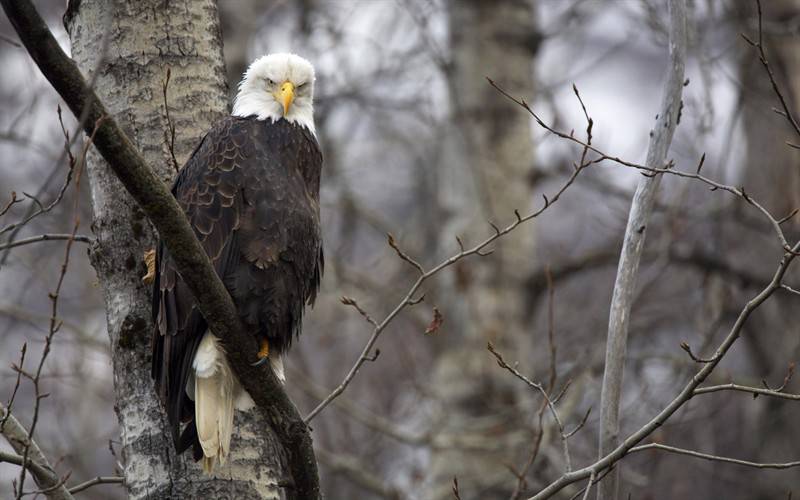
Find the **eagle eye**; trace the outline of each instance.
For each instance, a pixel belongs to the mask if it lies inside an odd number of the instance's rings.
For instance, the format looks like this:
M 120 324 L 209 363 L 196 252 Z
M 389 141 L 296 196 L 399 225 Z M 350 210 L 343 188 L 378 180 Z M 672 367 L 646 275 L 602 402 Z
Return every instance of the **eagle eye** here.
M 269 86 L 274 86 L 275 84 L 275 83 L 272 79 L 268 78 L 267 77 L 266 81 Z

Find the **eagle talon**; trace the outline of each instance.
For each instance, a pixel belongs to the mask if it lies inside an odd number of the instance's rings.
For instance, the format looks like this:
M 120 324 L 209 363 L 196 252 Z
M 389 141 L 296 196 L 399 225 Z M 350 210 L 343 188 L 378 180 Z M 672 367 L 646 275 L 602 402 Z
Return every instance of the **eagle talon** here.
M 155 278 L 156 272 L 156 254 L 155 249 L 150 249 L 145 252 L 143 258 L 146 265 L 147 271 L 146 275 L 142 278 L 142 282 L 146 284 L 152 284 Z
M 267 362 L 268 361 L 268 357 L 265 357 L 261 358 L 257 361 L 253 363 L 251 363 L 251 366 L 260 366 Z

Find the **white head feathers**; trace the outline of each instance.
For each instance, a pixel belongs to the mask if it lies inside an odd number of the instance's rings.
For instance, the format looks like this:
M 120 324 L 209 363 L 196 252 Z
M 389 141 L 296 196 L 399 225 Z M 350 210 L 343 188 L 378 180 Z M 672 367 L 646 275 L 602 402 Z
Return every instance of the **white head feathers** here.
M 313 95 L 315 74 L 312 64 L 302 57 L 288 53 L 277 53 L 264 56 L 254 61 L 245 72 L 235 99 L 232 114 L 241 117 L 254 116 L 259 120 L 268 120 L 277 121 L 284 118 L 291 123 L 296 123 L 307 128 L 315 134 L 313 115 Z

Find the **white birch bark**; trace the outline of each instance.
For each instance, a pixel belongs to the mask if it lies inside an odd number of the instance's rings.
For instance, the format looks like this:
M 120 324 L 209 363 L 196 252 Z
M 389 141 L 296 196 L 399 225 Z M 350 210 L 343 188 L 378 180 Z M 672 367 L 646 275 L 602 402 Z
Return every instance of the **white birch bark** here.
M 155 245 L 155 235 L 145 217 L 98 154 L 91 153 L 87 167 L 94 213 L 93 229 L 99 242 L 91 251 L 91 259 L 103 288 L 111 345 L 116 399 L 115 406 L 120 423 L 125 481 L 130 498 L 280 498 L 278 485 L 285 469 L 282 449 L 266 423 L 254 414 L 237 412 L 229 465 L 220 469 L 217 481 L 209 481 L 188 455 L 176 457 L 166 421 L 150 376 L 151 343 L 150 288 L 140 283 L 144 272 L 142 253 Z M 162 90 L 168 67 L 172 70 L 168 91 L 169 114 L 176 131 L 174 152 L 181 166 L 210 125 L 227 112 L 227 91 L 216 3 L 210 0 L 166 2 L 150 0 L 132 2 L 87 0 L 71 3 L 65 20 L 70 36 L 73 57 L 90 82 L 94 78 L 94 89 L 149 163 L 168 184 L 175 174 L 165 133 L 167 126 Z
M 630 314 L 638 270 L 650 216 L 662 175 L 651 177 L 643 177 L 639 182 L 632 201 L 611 302 L 601 401 L 600 434 L 600 458 L 617 448 L 619 439 L 619 412 Z M 670 59 L 664 91 L 655 127 L 651 135 L 646 161 L 646 166 L 660 168 L 666 167 L 666 157 L 680 115 L 686 53 L 686 9 L 685 0 L 669 0 L 670 19 L 669 50 Z M 597 499 L 602 500 L 614 500 L 618 498 L 619 478 L 619 463 L 599 485 Z

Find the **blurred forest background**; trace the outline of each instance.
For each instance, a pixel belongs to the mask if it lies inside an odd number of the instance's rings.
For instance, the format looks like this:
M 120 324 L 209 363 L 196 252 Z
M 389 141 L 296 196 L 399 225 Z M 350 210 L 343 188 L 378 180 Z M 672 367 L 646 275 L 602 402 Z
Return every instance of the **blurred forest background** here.
M 311 60 L 317 69 L 316 122 L 325 158 L 321 198 L 327 263 L 321 294 L 288 361 L 288 392 L 306 414 L 341 380 L 357 358 L 372 328 L 339 298 L 352 297 L 373 316 L 382 317 L 400 301 L 416 276 L 385 242 L 391 232 L 403 249 L 427 267 L 459 251 L 455 236 L 474 243 L 492 233 L 488 220 L 504 225 L 539 205 L 568 178 L 580 150 L 546 132 L 487 83 L 487 75 L 514 96 L 525 98 L 540 115 L 561 130 L 584 131 L 585 119 L 571 87 L 575 82 L 594 122 L 594 143 L 610 154 L 643 163 L 666 72 L 667 3 L 656 0 L 505 0 L 489 3 L 470 0 L 227 0 L 219 3 L 230 96 L 249 62 L 263 53 L 291 50 Z M 557 430 L 546 412 L 540 452 L 531 466 L 525 466 L 539 431 L 540 395 L 500 368 L 486 348 L 487 340 L 524 374 L 558 389 L 572 381 L 559 406 L 561 418 L 572 429 L 592 407 L 587 423 L 570 441 L 573 463 L 579 466 L 596 460 L 600 393 L 610 298 L 629 206 L 639 172 L 605 164 L 587 169 L 554 207 L 496 244 L 494 255 L 464 260 L 427 285 L 425 302 L 404 312 L 379 339 L 380 356 L 366 366 L 341 398 L 312 422 L 326 498 L 448 499 L 456 475 L 462 499 L 509 498 L 523 469 L 529 494 L 561 475 L 565 465 Z M 632 314 L 622 412 L 622 437 L 641 426 L 673 398 L 697 366 L 679 347 L 684 340 L 702 355 L 726 333 L 744 303 L 768 282 L 782 253 L 768 224 L 742 200 L 693 181 L 664 177 L 649 232 Z M 704 174 L 723 183 L 741 186 L 779 217 L 800 206 L 799 152 L 784 145 L 790 135 L 756 53 L 738 34 L 756 31 L 754 6 L 744 1 L 690 0 L 689 48 L 682 118 L 668 157 L 690 171 L 705 152 Z M 72 481 L 118 474 L 115 447 L 119 437 L 103 299 L 83 243 L 77 243 L 58 306 L 64 321 L 45 368 L 43 386 L 50 396 L 43 401 L 37 440 L 60 472 L 72 470 Z M 63 138 L 56 112 L 59 101 L 2 16 L 0 26 L 0 206 L 15 192 L 32 194 L 45 205 L 56 197 L 64 179 Z M 49 325 L 51 292 L 63 259 L 63 241 L 4 248 L 7 240 L 70 231 L 74 193 L 69 189 L 60 204 L 18 229 L 0 234 L 0 401 L 8 401 L 17 376 L 12 368 L 25 341 L 36 360 Z M 722 392 L 696 397 L 655 434 L 654 440 L 709 453 L 763 462 L 800 460 L 800 406 L 795 402 Z M 794 471 L 767 471 L 649 451 L 625 458 L 622 473 L 624 499 L 694 498 L 773 499 L 800 492 L 800 476 Z M 800 358 L 799 297 L 780 292 L 751 317 L 741 340 L 712 376 L 711 383 L 781 384 L 790 364 Z M 771 64 L 793 110 L 800 112 L 800 0 L 765 0 L 764 41 Z M 62 2 L 36 3 L 65 48 L 70 44 L 61 22 Z M 25 422 L 30 419 L 34 394 L 23 382 L 13 410 Z M 86 499 L 124 498 L 123 488 L 105 484 L 79 494 Z M 29 200 L 14 205 L 0 220 L 0 231 L 37 207 Z M 91 236 L 91 200 L 83 184 L 80 234 Z M 18 467 L 0 463 L 0 497 L 7 498 Z M 445 319 L 437 332 L 425 334 L 435 304 Z M 796 218 L 784 225 L 787 235 L 800 236 Z M 789 381 L 787 392 L 800 391 L 800 381 Z M 567 488 L 558 498 L 568 498 L 579 490 Z

